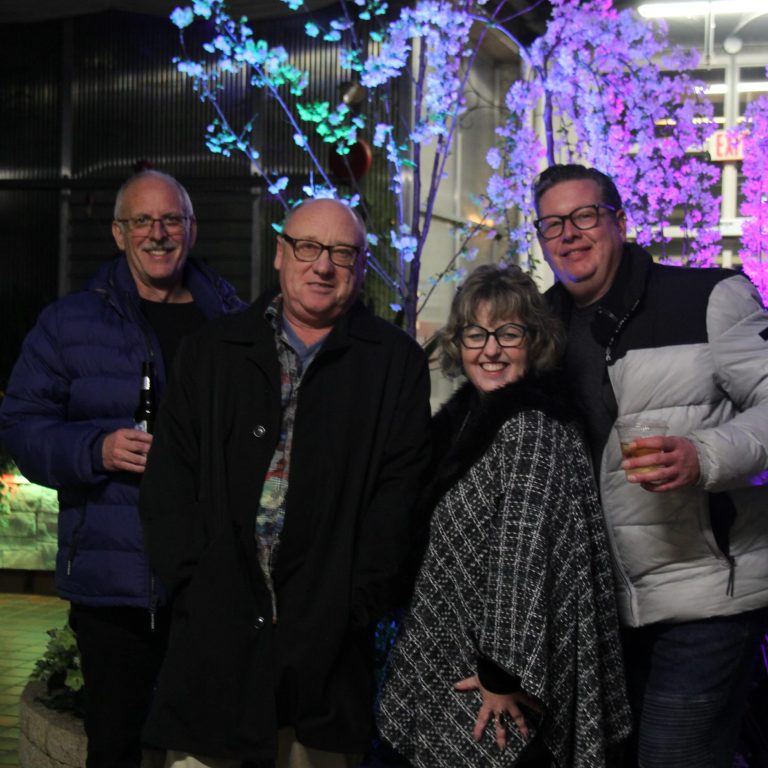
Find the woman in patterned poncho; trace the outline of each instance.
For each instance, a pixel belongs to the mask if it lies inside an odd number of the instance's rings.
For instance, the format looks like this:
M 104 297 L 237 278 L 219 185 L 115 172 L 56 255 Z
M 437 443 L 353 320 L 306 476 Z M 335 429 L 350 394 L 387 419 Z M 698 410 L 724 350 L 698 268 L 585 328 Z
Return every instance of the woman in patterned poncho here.
M 391 656 L 379 702 L 378 723 L 381 735 L 415 766 L 433 768 L 534 765 L 564 768 L 612 768 L 614 748 L 630 732 L 606 534 L 589 463 L 579 432 L 563 402 L 554 369 L 562 347 L 562 334 L 531 278 L 518 269 L 486 266 L 477 268 L 454 299 L 448 324 L 440 336 L 442 369 L 451 376 L 461 372 L 469 380 L 434 418 L 435 469 L 422 506 L 429 519 L 429 538 L 409 609 Z

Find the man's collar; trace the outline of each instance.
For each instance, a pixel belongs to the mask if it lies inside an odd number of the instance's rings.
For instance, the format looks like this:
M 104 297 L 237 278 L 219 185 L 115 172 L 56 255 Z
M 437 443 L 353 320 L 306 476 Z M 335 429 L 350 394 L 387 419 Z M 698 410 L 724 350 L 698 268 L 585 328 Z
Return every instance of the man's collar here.
M 604 346 L 608 346 L 620 323 L 637 304 L 645 292 L 653 262 L 651 255 L 635 244 L 624 243 L 622 255 L 614 280 L 608 292 L 596 304 L 596 313 L 591 325 L 596 340 Z M 547 293 L 547 297 L 556 315 L 562 319 L 567 325 L 574 305 L 573 298 L 562 283 L 558 282 Z
M 329 334 L 333 333 L 334 338 L 341 338 L 350 335 L 361 338 L 376 341 L 380 340 L 380 335 L 373 321 L 373 316 L 357 298 L 350 307 L 340 316 L 329 330 Z M 284 321 L 282 293 L 278 293 L 268 301 L 264 310 L 264 317 L 273 329 L 278 330 Z
M 634 243 L 625 243 L 617 271 L 612 284 L 605 296 L 598 302 L 599 306 L 617 317 L 622 317 L 637 301 L 645 291 L 651 266 L 653 261 L 649 253 Z
M 653 260 L 645 250 L 633 243 L 624 243 L 622 254 L 612 285 L 603 297 L 596 302 L 597 306 L 606 308 L 614 314 L 620 313 L 623 306 L 631 306 L 637 298 L 644 292 Z M 562 282 L 557 282 L 547 291 L 547 295 L 556 312 L 560 316 L 567 317 L 574 304 L 573 298 Z
M 325 345 L 325 349 L 345 346 L 349 344 L 349 336 L 375 343 L 381 341 L 380 321 L 358 299 L 352 305 L 336 322 Z M 267 314 L 275 298 L 280 295 L 270 291 L 258 298 L 245 312 L 234 315 L 231 322 L 226 323 L 225 338 L 231 342 L 250 343 L 265 333 L 270 333 L 273 327 L 271 319 Z
M 276 331 L 281 328 L 282 308 L 282 294 L 278 293 L 268 303 L 264 312 L 264 316 L 267 321 L 272 327 Z
M 305 344 L 290 321 L 283 315 L 283 302 L 281 294 L 277 294 L 268 305 L 264 313 L 264 317 L 276 333 L 296 351 L 301 355 L 320 346 L 332 331 L 333 327 L 327 329 L 326 333 L 311 344 Z
M 622 257 L 611 288 L 598 304 L 597 311 L 592 322 L 592 331 L 595 339 L 611 353 L 610 349 L 617 334 L 629 315 L 635 311 L 645 292 L 652 263 L 652 259 L 648 253 L 634 244 L 624 244 Z

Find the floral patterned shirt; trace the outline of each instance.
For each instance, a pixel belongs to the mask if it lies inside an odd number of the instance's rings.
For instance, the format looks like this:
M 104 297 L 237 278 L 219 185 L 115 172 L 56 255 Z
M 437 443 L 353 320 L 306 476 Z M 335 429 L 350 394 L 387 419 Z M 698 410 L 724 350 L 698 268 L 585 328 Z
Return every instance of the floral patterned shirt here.
M 265 317 L 274 329 L 276 346 L 280 368 L 281 406 L 280 436 L 264 480 L 259 506 L 256 515 L 255 533 L 258 547 L 259 562 L 272 598 L 273 621 L 277 621 L 277 607 L 272 572 L 277 556 L 285 512 L 285 503 L 288 487 L 291 448 L 299 388 L 303 376 L 323 342 L 324 338 L 310 346 L 304 345 L 287 322 L 282 319 L 282 296 L 278 294 L 265 311 Z

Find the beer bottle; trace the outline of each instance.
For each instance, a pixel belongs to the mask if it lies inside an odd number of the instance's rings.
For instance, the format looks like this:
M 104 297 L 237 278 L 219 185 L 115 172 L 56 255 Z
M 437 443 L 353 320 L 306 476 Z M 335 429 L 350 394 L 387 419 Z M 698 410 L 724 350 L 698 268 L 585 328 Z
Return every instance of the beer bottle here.
M 138 405 L 134 414 L 134 428 L 146 432 L 151 433 L 153 429 L 155 414 L 154 404 L 153 377 L 152 362 L 143 362 Z

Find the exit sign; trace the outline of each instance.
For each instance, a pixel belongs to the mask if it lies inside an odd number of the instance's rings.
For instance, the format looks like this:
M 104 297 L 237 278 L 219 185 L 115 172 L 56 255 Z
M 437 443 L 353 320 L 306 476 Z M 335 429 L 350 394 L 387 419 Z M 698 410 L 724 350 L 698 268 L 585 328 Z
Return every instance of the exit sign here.
M 737 161 L 743 159 L 743 133 L 736 134 L 732 132 L 724 130 L 717 130 L 709 137 L 709 152 L 712 160 L 718 162 Z

